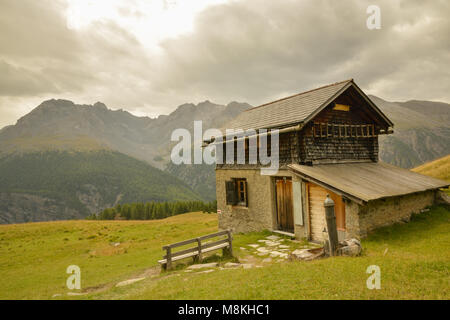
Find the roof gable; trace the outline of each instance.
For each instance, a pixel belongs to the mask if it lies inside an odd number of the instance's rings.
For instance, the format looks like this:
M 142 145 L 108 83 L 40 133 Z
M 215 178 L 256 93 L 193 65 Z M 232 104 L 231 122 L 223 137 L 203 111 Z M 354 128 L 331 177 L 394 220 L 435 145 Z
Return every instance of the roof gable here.
M 383 120 L 389 127 L 394 125 L 354 82 L 350 79 L 325 86 L 304 92 L 252 108 L 245 111 L 240 114 L 225 126 L 229 129 L 239 129 L 248 130 L 246 129 L 280 128 L 300 123 L 305 124 L 311 120 L 328 105 L 352 85 L 368 104 Z

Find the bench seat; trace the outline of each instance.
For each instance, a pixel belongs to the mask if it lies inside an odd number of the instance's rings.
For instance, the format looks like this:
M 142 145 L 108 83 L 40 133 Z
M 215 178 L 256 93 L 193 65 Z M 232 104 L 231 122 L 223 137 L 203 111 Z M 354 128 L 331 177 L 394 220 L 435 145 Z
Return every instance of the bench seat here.
M 194 257 L 198 255 L 199 254 L 198 250 L 192 252 L 181 255 L 176 256 L 176 254 L 175 252 L 172 256 L 172 261 L 175 261 L 191 257 Z M 215 246 L 206 248 L 202 250 L 202 253 L 206 253 L 212 251 L 224 248 L 229 247 L 229 243 L 223 243 Z M 159 260 L 158 263 L 162 264 L 166 264 L 167 263 L 167 259 L 161 259 L 163 260 Z

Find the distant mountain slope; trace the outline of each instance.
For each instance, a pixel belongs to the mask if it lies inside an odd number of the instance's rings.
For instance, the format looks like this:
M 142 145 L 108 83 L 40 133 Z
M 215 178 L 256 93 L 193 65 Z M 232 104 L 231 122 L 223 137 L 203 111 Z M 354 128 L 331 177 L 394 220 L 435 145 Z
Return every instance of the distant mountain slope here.
M 44 102 L 28 114 L 18 120 L 16 125 L 3 128 L 0 132 L 0 154 L 45 150 L 76 150 L 105 149 L 116 150 L 120 152 L 145 161 L 161 169 L 169 159 L 171 147 L 170 137 L 173 131 L 178 128 L 184 128 L 192 130 L 194 120 L 202 120 L 205 128 L 221 126 L 224 121 L 228 121 L 247 108 L 249 104 L 233 102 L 226 106 L 214 104 L 208 101 L 196 105 L 192 104 L 186 104 L 179 106 L 171 115 L 163 115 L 153 119 L 146 117 L 137 117 L 123 110 L 110 110 L 103 104 L 98 102 L 93 105 L 79 105 L 67 100 L 49 100 Z
M 143 162 L 114 151 L 100 150 L 87 152 L 59 151 L 48 151 L 8 155 L 0 158 L 0 223 L 11 223 L 82 218 L 118 203 L 127 203 L 141 201 L 153 201 L 198 200 L 202 198 L 182 181 L 170 175 Z
M 395 102 L 389 102 L 374 96 L 369 96 L 394 123 L 394 135 L 380 136 L 380 158 L 384 161 L 405 168 L 411 168 L 443 156 L 450 154 L 450 109 L 450 104 L 438 102 L 424 101 L 409 101 L 401 103 Z
M 439 121 L 442 121 L 448 124 L 450 121 L 450 109 L 449 104 L 441 102 L 437 102 L 417 100 L 411 100 L 406 102 L 397 102 L 397 104 L 406 108 L 417 112 L 424 115 L 424 116 L 433 118 Z
M 0 130 L 0 155 L 23 154 L 28 152 L 66 150 L 88 151 L 97 150 L 114 150 L 146 162 L 160 169 L 165 169 L 169 162 L 171 149 L 177 142 L 171 142 L 171 135 L 174 130 L 180 128 L 188 129 L 192 134 L 194 121 L 202 121 L 204 130 L 211 128 L 219 128 L 226 123 L 251 106 L 245 103 L 232 102 L 227 105 L 220 105 L 206 101 L 196 105 L 191 103 L 181 105 L 175 111 L 168 115 L 162 115 L 154 119 L 146 117 L 137 117 L 125 111 L 119 110 L 110 110 L 103 104 L 99 102 L 92 105 L 79 105 L 67 100 L 48 100 L 41 104 L 28 114 L 18 120 L 16 125 L 6 127 Z M 168 172 L 181 179 L 189 185 L 206 200 L 211 200 L 215 199 L 214 169 L 206 169 L 207 174 L 194 166 L 181 166 L 177 168 L 170 166 Z M 198 177 L 206 176 L 205 180 Z
M 215 169 L 215 165 L 200 164 L 196 165 L 185 165 L 187 164 L 174 165 L 173 163 L 169 162 L 166 168 L 166 171 L 182 180 L 192 187 L 192 189 L 198 193 L 207 201 L 211 201 L 216 199 L 216 188 Z

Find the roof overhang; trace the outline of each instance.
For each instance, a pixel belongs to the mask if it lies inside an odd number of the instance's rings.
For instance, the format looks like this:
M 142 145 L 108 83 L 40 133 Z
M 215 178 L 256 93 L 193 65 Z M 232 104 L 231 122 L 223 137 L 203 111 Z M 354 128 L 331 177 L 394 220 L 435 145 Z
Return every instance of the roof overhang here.
M 303 179 L 312 182 L 361 204 L 374 200 L 416 193 L 431 190 L 448 187 L 450 184 L 449 182 L 433 178 L 416 173 L 409 170 L 397 167 L 384 163 L 366 162 L 368 163 L 353 163 L 327 164 L 310 166 L 295 164 L 288 165 L 289 170 Z

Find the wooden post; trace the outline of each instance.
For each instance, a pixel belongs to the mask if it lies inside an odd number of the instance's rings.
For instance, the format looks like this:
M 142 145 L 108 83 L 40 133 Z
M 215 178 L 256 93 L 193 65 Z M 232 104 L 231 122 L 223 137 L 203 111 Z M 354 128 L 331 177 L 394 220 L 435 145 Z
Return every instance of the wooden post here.
M 167 266 L 166 269 L 169 270 L 173 269 L 172 268 L 172 260 L 171 247 L 169 246 L 167 247 L 166 248 L 167 252 L 166 256 L 167 264 L 166 262 Z
M 202 253 L 201 242 L 200 238 L 195 239 L 197 240 L 198 246 L 198 254 L 197 259 L 200 263 L 202 260 Z
M 338 236 L 336 222 L 335 209 L 334 211 L 335 206 L 334 201 L 331 199 L 329 194 L 327 194 L 327 197 L 324 203 L 326 220 L 328 233 L 329 243 L 330 255 L 335 257 L 338 246 Z
M 227 230 L 227 234 L 229 246 L 228 248 L 224 248 L 224 254 L 228 254 L 231 258 L 233 256 L 232 241 L 232 239 L 231 230 Z M 225 250 L 226 249 L 228 250 Z

